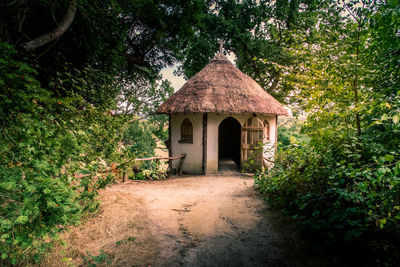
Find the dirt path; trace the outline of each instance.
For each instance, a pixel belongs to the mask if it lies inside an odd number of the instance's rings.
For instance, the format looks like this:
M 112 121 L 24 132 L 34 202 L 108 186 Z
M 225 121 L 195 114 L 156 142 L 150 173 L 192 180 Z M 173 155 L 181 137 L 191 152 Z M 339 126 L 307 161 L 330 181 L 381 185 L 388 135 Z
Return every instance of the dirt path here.
M 79 266 L 84 263 L 83 259 L 89 252 L 93 255 L 97 255 L 101 249 L 114 266 L 281 266 L 316 266 L 320 264 L 305 257 L 301 251 L 301 246 L 290 229 L 281 225 L 278 217 L 266 208 L 257 192 L 253 189 L 253 178 L 212 176 L 197 176 L 150 182 L 136 182 L 114 185 L 101 192 L 102 207 L 99 215 L 89 220 L 83 225 L 72 230 L 64 237 L 69 245 L 66 249 L 59 249 L 44 265 L 59 266 L 62 261 Z

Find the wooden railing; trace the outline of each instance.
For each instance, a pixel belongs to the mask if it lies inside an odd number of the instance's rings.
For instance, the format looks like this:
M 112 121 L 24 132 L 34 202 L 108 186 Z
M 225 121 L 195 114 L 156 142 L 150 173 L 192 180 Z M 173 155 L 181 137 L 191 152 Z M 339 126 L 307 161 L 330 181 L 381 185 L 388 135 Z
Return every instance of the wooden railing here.
M 133 161 L 140 161 L 157 160 L 171 160 L 180 159 L 180 161 L 178 171 L 179 175 L 183 174 L 182 173 L 183 164 L 187 154 L 183 152 L 181 156 L 171 157 L 154 157 L 146 158 L 136 159 Z
M 183 164 L 187 154 L 183 152 L 181 156 L 171 157 L 154 157 L 144 158 L 134 159 L 134 161 L 141 161 L 158 160 L 170 160 L 168 161 L 179 159 L 180 161 L 178 171 L 178 175 L 182 175 Z M 122 181 L 125 182 L 126 178 L 126 172 L 125 174 L 124 172 Z M 171 167 L 171 164 L 170 165 Z M 172 172 L 172 169 L 171 170 Z
M 181 156 L 171 157 L 156 157 L 142 158 L 131 160 L 134 161 L 140 161 L 159 160 L 173 160 L 180 159 L 179 167 L 178 170 L 178 174 L 181 175 L 182 175 L 183 164 L 187 154 L 183 152 Z M 111 172 L 117 168 L 120 164 L 117 164 L 110 168 L 103 170 L 98 171 L 98 173 L 104 173 Z M 92 174 L 79 174 L 75 173 L 75 178 L 80 178 L 89 176 Z M 124 171 L 123 176 L 123 181 L 124 183 L 126 178 L 126 174 Z

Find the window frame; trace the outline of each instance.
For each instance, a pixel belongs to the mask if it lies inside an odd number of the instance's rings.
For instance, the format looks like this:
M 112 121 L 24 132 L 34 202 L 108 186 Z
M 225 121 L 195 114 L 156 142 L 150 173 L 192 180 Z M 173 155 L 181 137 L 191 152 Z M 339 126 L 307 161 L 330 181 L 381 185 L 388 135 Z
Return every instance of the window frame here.
M 187 118 L 186 118 L 182 121 L 180 129 L 181 131 L 181 137 L 179 141 L 179 143 L 193 143 L 193 125 L 191 121 Z

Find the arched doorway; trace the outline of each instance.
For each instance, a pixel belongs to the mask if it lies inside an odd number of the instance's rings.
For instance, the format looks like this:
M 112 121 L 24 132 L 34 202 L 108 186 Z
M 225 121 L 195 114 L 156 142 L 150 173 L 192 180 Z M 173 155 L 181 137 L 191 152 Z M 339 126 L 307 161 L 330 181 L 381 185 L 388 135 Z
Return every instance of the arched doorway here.
M 241 124 L 237 120 L 232 117 L 228 117 L 221 122 L 218 129 L 218 161 L 219 171 L 239 171 L 240 162 L 241 158 Z

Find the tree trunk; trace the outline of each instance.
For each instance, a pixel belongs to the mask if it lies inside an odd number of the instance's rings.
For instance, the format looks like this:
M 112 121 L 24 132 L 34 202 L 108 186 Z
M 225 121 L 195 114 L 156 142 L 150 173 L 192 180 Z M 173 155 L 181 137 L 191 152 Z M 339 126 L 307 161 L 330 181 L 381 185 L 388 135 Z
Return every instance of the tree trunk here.
M 62 20 L 56 28 L 55 28 L 51 31 L 32 40 L 21 44 L 21 45 L 27 53 L 28 52 L 36 49 L 58 38 L 65 33 L 70 26 L 72 22 L 74 19 L 76 13 L 77 7 L 75 0 L 71 0 L 71 2 Z
M 274 75 L 274 79 L 271 86 L 268 91 L 268 93 L 270 93 L 274 92 L 278 85 L 280 78 L 281 74 L 281 70 L 278 70 L 276 74 Z

